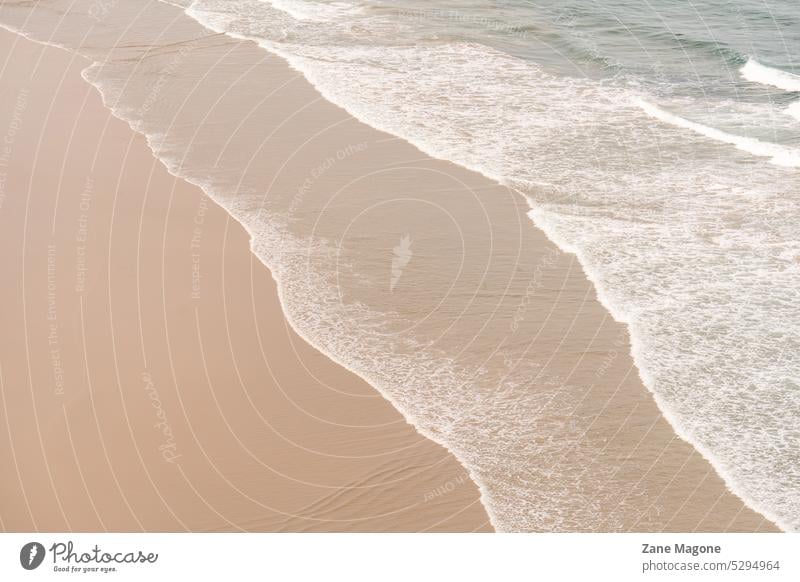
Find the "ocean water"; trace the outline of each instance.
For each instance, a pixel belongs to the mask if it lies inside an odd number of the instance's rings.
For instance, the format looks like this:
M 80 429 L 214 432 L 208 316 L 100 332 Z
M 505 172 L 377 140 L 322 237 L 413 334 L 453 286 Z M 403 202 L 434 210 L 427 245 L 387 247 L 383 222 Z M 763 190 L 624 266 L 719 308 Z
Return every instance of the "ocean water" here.
M 630 329 L 633 356 L 641 377 L 675 430 L 711 461 L 728 486 L 752 507 L 788 530 L 800 530 L 800 274 L 800 61 L 800 5 L 790 0 L 659 1 L 605 0 L 556 1 L 328 2 L 289 0 L 181 0 L 172 2 L 205 28 L 257 42 L 263 49 L 282 56 L 328 99 L 365 123 L 406 140 L 428 154 L 477 171 L 507 186 L 530 205 L 525 224 L 494 225 L 500 231 L 539 227 L 562 249 L 575 254 L 609 312 Z M 507 530 L 619 529 L 654 504 L 645 491 L 598 491 L 597 483 L 613 483 L 614 466 L 575 472 L 575 467 L 591 465 L 598 452 L 582 440 L 591 421 L 574 415 L 576 396 L 491 327 L 466 321 L 461 310 L 423 318 L 374 301 L 342 301 L 341 280 L 346 275 L 358 286 L 358 267 L 342 264 L 341 223 L 303 232 L 298 208 L 263 196 L 265 185 L 257 164 L 204 152 L 218 136 L 211 105 L 204 126 L 183 134 L 181 75 L 196 52 L 169 47 L 141 59 L 125 58 L 156 39 L 165 14 L 143 7 L 144 20 L 113 17 L 115 3 L 49 1 L 37 5 L 75 23 L 38 29 L 25 4 L 6 9 L 3 22 L 40 40 L 71 48 L 96 61 L 83 75 L 100 90 L 108 107 L 147 137 L 151 148 L 172 172 L 199 185 L 249 229 L 257 255 L 274 271 L 290 320 L 309 341 L 377 386 L 423 433 L 451 448 L 479 484 L 494 526 Z M 480 296 L 488 284 L 460 281 L 461 272 L 425 282 L 430 288 Z M 402 273 L 410 257 L 398 231 L 391 272 Z M 444 339 L 453 320 L 471 340 L 465 345 Z M 373 259 L 354 250 L 345 257 L 355 266 Z M 413 272 L 390 280 L 400 294 Z M 424 224 L 410 243 L 420 258 Z M 87 14 L 103 27 L 80 26 Z
M 367 123 L 408 140 L 428 154 L 464 165 L 510 186 L 529 199 L 531 220 L 562 248 L 575 253 L 613 316 L 630 327 L 635 361 L 645 382 L 674 428 L 713 463 L 728 485 L 751 505 L 787 529 L 800 529 L 800 227 L 800 104 L 800 5 L 791 0 L 634 1 L 630 0 L 383 2 L 227 1 L 201 0 L 187 4 L 187 13 L 210 28 L 253 40 L 286 58 L 328 98 Z

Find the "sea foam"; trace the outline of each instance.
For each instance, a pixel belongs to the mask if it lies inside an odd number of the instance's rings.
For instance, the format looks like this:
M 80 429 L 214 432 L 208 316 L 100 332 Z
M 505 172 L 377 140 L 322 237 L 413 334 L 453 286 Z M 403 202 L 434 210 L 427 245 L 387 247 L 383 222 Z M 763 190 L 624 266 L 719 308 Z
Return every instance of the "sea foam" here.
M 786 109 L 786 113 L 791 116 L 800 121 L 800 102 L 794 102 Z
M 740 70 L 742 77 L 747 80 L 753 82 L 776 87 L 785 91 L 794 92 L 800 92 L 800 76 L 778 69 L 766 66 L 760 63 L 754 59 L 750 58 L 747 62 Z
M 795 168 L 770 164 L 775 155 L 746 151 L 735 134 L 671 121 L 659 123 L 635 101 L 658 102 L 657 97 L 610 82 L 553 74 L 541 66 L 475 42 L 415 40 L 419 19 L 386 19 L 378 14 L 354 22 L 352 14 L 321 23 L 256 0 L 225 2 L 205 0 L 191 3 L 190 15 L 210 29 L 253 41 L 285 58 L 328 98 L 368 124 L 401 137 L 428 154 L 453 161 L 514 187 L 530 201 L 532 219 L 563 249 L 575 253 L 612 316 L 630 327 L 633 356 L 645 383 L 677 432 L 709 459 L 734 493 L 785 529 L 800 530 L 800 464 L 797 457 L 800 402 L 797 291 L 800 286 L 796 217 L 800 212 Z M 323 265 L 336 263 L 336 248 L 295 238 L 281 221 L 260 213 L 260 198 L 240 187 L 244 172 L 227 171 L 187 160 L 203 149 L 175 140 L 161 118 L 142 119 L 149 109 L 125 102 L 136 62 L 123 60 L 93 65 L 85 74 L 115 113 L 147 136 L 151 148 L 173 173 L 201 186 L 249 229 L 256 254 L 273 270 L 289 320 L 308 341 L 375 385 L 425 434 L 454 451 L 480 486 L 492 521 L 501 531 L 575 528 L 574 511 L 582 493 L 606 476 L 575 482 L 574 471 L 545 476 L 536 460 L 543 454 L 555 458 L 583 442 L 578 430 L 565 448 L 564 431 L 538 421 L 536 400 L 558 394 L 563 385 L 523 361 L 520 369 L 499 379 L 519 397 L 510 403 L 471 390 L 486 380 L 449 365 L 451 355 L 389 344 L 378 331 L 386 318 L 355 305 L 341 307 L 330 272 L 308 272 L 309 255 Z M 578 526 L 613 529 L 618 518 L 590 507 Z M 575 403 L 563 391 L 558 411 L 569 420 Z M 164 55 L 166 69 L 179 81 L 183 67 L 169 66 L 175 56 Z M 563 495 L 543 495 L 540 483 L 555 483 Z
M 762 141 L 755 138 L 735 135 L 684 118 L 669 112 L 640 98 L 633 101 L 649 115 L 663 122 L 687 129 L 718 142 L 730 144 L 741 150 L 756 156 L 770 158 L 771 162 L 779 166 L 794 167 L 800 167 L 800 150 Z
M 300 21 L 306 21 L 323 22 L 328 21 L 332 18 L 341 17 L 361 11 L 357 6 L 343 2 L 326 2 L 294 0 L 267 0 L 273 7 L 286 13 Z
M 475 42 L 412 42 L 417 23 L 399 18 L 332 19 L 325 23 L 286 20 L 286 14 L 264 4 L 255 14 L 252 2 L 220 3 L 208 0 L 195 2 L 188 13 L 211 29 L 256 41 L 267 50 L 283 56 L 327 98 L 369 125 L 403 138 L 434 157 L 448 159 L 520 190 L 531 203 L 533 220 L 562 248 L 576 253 L 611 315 L 630 326 L 633 356 L 644 381 L 675 430 L 711 461 L 730 487 L 750 505 L 787 529 L 800 529 L 800 466 L 789 443 L 796 443 L 800 400 L 793 380 L 800 376 L 800 361 L 790 337 L 778 330 L 800 330 L 791 299 L 800 285 L 794 217 L 799 211 L 797 198 L 785 194 L 798 164 L 796 149 L 694 122 L 650 104 L 659 99 L 629 87 L 549 73 L 540 66 Z M 481 454 L 464 436 L 445 432 L 435 437 L 455 452 L 484 487 L 498 478 L 498 458 Z M 531 492 L 520 491 L 484 499 L 498 529 L 538 529 L 545 523 L 514 508 Z M 747 72 L 788 85 L 794 79 L 750 65 Z M 404 399 L 410 418 L 426 416 L 424 402 Z M 483 424 L 491 424 L 492 413 L 486 409 Z

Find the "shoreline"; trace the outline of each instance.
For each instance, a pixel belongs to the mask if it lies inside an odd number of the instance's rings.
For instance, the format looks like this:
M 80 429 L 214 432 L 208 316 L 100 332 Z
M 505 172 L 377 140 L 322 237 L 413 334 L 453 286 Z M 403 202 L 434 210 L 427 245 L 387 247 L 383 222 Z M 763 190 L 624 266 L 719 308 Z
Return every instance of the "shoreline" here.
M 252 254 L 245 230 L 193 186 L 169 175 L 138 134 L 107 112 L 94 88 L 81 78 L 81 56 L 2 30 L 0 40 L 15 57 L 27 63 L 47 52 L 40 73 L 27 83 L 18 65 L 7 64 L 3 87 L 12 90 L 15 78 L 26 84 L 26 107 L 15 142 L 0 221 L 7 224 L 25 201 L 11 195 L 30 179 L 35 192 L 29 238 L 42 239 L 50 306 L 44 315 L 56 328 L 39 326 L 38 294 L 29 290 L 28 343 L 16 342 L 18 317 L 11 318 L 0 350 L 5 412 L 1 419 L 14 439 L 0 439 L 0 458 L 18 467 L 17 483 L 9 479 L 3 488 L 1 511 L 4 529 L 14 531 L 179 530 L 467 531 L 488 529 L 475 487 L 462 479 L 464 469 L 445 451 L 422 437 L 366 384 L 308 346 L 287 327 L 270 274 Z M 17 390 L 26 372 L 13 354 L 27 345 L 35 363 L 40 357 L 40 331 L 55 342 L 59 359 L 31 371 L 34 409 Z M 29 175 L 20 160 L 36 143 L 37 126 L 47 144 Z M 98 147 L 58 149 L 60 125 L 72 125 L 77 143 L 95 143 Z M 34 244 L 25 263 L 31 285 L 37 282 L 38 246 Z M 55 188 L 46 187 L 45 164 L 67 169 Z M 53 240 L 38 227 L 50 228 L 46 215 L 50 201 L 59 211 Z M 53 70 L 64 75 L 64 83 L 49 89 L 43 77 Z M 9 253 L 24 239 L 12 227 L 6 231 Z M 38 113 L 43 102 L 60 116 L 61 123 Z M 251 317 L 266 330 L 275 330 L 268 339 L 248 323 Z M 195 251 L 199 257 L 200 289 L 194 288 Z M 41 437 L 25 445 L 25 434 L 41 427 Z M 209 321 L 210 305 L 225 305 L 212 315 L 221 325 Z M 214 330 L 227 328 L 232 337 L 216 339 Z M 93 461 L 89 454 L 100 438 L 100 457 Z M 133 366 L 140 340 L 145 360 Z M 243 280 L 251 282 L 241 293 L 230 284 Z M 101 303 L 115 315 L 106 324 Z M 122 332 L 119 323 L 131 324 L 132 337 Z M 239 396 L 229 390 L 238 383 L 246 390 Z M 40 419 L 23 428 L 31 412 Z M 97 357 L 98 352 L 108 353 L 108 366 Z M 212 389 L 206 396 L 196 391 L 205 384 Z M 51 396 L 41 390 L 56 381 Z M 42 194 L 60 191 L 58 201 Z M 17 303 L 8 297 L 4 312 Z M 236 356 L 223 356 L 236 344 Z M 255 356 L 268 351 L 260 365 Z M 44 479 L 30 480 L 44 470 Z
M 642 359 L 641 353 L 637 356 L 636 342 L 631 323 L 613 308 L 606 292 L 604 293 L 597 277 L 590 272 L 585 259 L 581 258 L 581 254 L 559 239 L 540 216 L 537 220 L 537 208 L 525 193 L 505 183 L 502 179 L 485 172 L 482 168 L 469 166 L 438 155 L 425 145 L 396 134 L 384 127 L 370 123 L 366 118 L 339 102 L 321 86 L 310 78 L 305 70 L 288 54 L 257 38 L 233 33 L 205 21 L 191 10 L 186 8 L 185 13 L 211 31 L 229 36 L 234 39 L 252 42 L 265 51 L 281 59 L 292 69 L 302 75 L 307 82 L 327 100 L 365 124 L 380 132 L 405 141 L 425 155 L 444 162 L 458 165 L 516 193 L 527 205 L 529 209 L 528 215 L 532 227 L 544 233 L 548 240 L 557 246 L 561 252 L 572 254 L 577 257 L 583 273 L 595 289 L 598 301 L 614 320 L 627 328 L 629 339 L 629 354 L 636 364 L 638 376 L 644 386 L 651 395 L 659 410 L 679 438 L 698 451 L 724 481 L 729 491 L 741 499 L 748 508 L 763 515 L 783 531 L 789 531 L 789 526 L 785 524 L 775 515 L 758 507 L 758 502 L 743 492 L 740 487 L 731 484 L 735 477 L 722 470 L 722 462 L 706 447 L 692 438 L 675 413 L 652 387 L 654 381 L 646 379 L 646 374 L 639 363 Z M 431 438 L 449 450 L 446 442 L 441 442 L 426 434 L 426 438 Z M 385 397 L 395 404 L 389 395 L 382 390 Z M 416 426 L 412 418 L 408 418 L 409 423 Z M 480 481 L 475 482 L 481 487 Z
M 531 226 L 545 234 L 549 240 L 559 248 L 561 252 L 575 255 L 578 259 L 584 275 L 590 281 L 596 292 L 598 301 L 616 321 L 627 328 L 630 339 L 628 347 L 629 354 L 633 360 L 637 360 L 635 343 L 630 323 L 627 319 L 616 314 L 598 284 L 597 278 L 591 275 L 584 261 L 576 251 L 563 243 L 559 243 L 553 233 L 548 230 L 542 221 L 536 218 L 537 207 L 532 204 L 529 197 L 512 186 L 507 186 L 498 178 L 484 172 L 479 168 L 463 165 L 447 158 L 436 155 L 419 144 L 397 135 L 379 126 L 372 125 L 366 120 L 324 93 L 324 89 L 307 77 L 304 70 L 295 64 L 290 57 L 278 49 L 274 49 L 258 39 L 236 34 L 211 26 L 193 15 L 187 9 L 186 13 L 211 31 L 226 35 L 234 39 L 252 42 L 265 51 L 278 57 L 294 70 L 303 75 L 304 79 L 330 102 L 346 111 L 361 122 L 367 124 L 375 130 L 405 141 L 419 150 L 422 154 L 444 162 L 458 165 L 469 171 L 480 174 L 500 186 L 506 186 L 528 204 Z M 652 382 L 645 381 L 645 374 L 637 363 L 636 368 L 639 378 L 656 404 L 660 412 L 679 438 L 693 448 L 712 466 L 719 477 L 723 478 L 720 461 L 705 447 L 691 438 L 674 413 L 670 411 L 663 399 L 651 387 Z M 784 532 L 789 531 L 777 517 L 759 509 L 756 502 L 726 482 L 728 490 L 742 500 L 750 510 L 760 513 Z M 430 438 L 455 454 L 448 446 L 446 442 L 437 440 L 434 436 L 421 431 L 426 438 Z M 378 389 L 395 406 L 395 401 L 385 391 Z M 479 488 L 483 491 L 481 482 L 473 477 Z M 416 426 L 413 418 L 406 418 L 409 423 Z M 487 506 L 486 510 L 491 515 L 491 508 Z
M 299 327 L 294 323 L 292 321 L 290 313 L 291 309 L 285 304 L 280 292 L 280 290 L 278 294 L 280 299 L 282 310 L 287 319 L 296 331 Z M 381 389 L 375 388 L 376 391 L 380 392 L 383 396 L 387 400 L 393 404 L 393 406 L 399 410 L 402 410 L 402 405 L 398 404 L 395 399 L 392 398 L 391 393 Z M 242 224 L 242 225 L 248 233 L 251 241 L 250 246 L 253 250 L 257 234 L 257 233 L 252 232 L 248 229 L 246 225 Z M 323 353 L 325 353 L 321 346 L 317 346 L 313 341 L 306 336 L 303 335 L 308 343 L 318 349 Z M 414 427 L 420 434 L 425 435 L 424 428 L 417 428 L 416 426 Z M 473 475 L 473 479 L 476 483 L 480 483 L 480 479 L 478 477 Z M 352 372 L 358 374 L 358 372 L 353 369 L 351 369 L 347 366 L 344 366 Z M 179 178 L 188 182 L 192 181 L 185 177 L 179 177 Z M 331 361 L 336 362 L 337 358 L 330 356 Z M 436 435 L 429 435 L 427 436 L 433 440 L 437 440 L 433 438 Z M 740 509 L 734 518 L 735 520 L 741 512 Z M 280 283 L 279 277 L 272 276 Z M 481 488 L 482 492 L 484 491 L 483 486 L 479 485 Z M 534 228 L 539 228 L 535 225 L 531 224 Z M 414 417 L 407 416 L 408 420 Z M 648 394 L 652 395 L 649 390 L 647 390 Z M 487 506 L 487 511 L 491 511 L 490 510 Z M 439 443 L 445 446 L 447 446 L 443 443 Z M 266 265 L 262 260 L 262 264 Z M 370 383 L 374 385 L 371 381 Z M 703 478 L 703 483 L 705 480 Z
M 558 247 L 567 252 L 573 254 L 578 258 L 585 275 L 597 292 L 598 300 L 608 312 L 614 320 L 626 327 L 630 338 L 628 349 L 630 355 L 634 362 L 640 381 L 652 397 L 660 412 L 676 435 L 701 455 L 703 459 L 711 465 L 716 473 L 725 483 L 727 490 L 741 500 L 748 509 L 763 516 L 773 527 L 784 533 L 790 532 L 791 528 L 770 512 L 761 510 L 756 501 L 730 485 L 723 473 L 721 467 L 722 463 L 712 452 L 690 437 L 675 413 L 671 411 L 663 398 L 652 389 L 653 380 L 646 378 L 646 374 L 638 363 L 642 358 L 642 350 L 637 350 L 634 331 L 630 323 L 626 318 L 615 312 L 608 300 L 604 295 L 596 277 L 586 268 L 585 262 L 580 259 L 580 254 L 572 250 L 568 250 L 564 247 Z M 557 240 L 548 233 L 546 228 L 531 217 L 534 227 L 545 233 L 549 240 L 558 245 Z M 535 208 L 531 207 L 531 214 L 535 214 Z

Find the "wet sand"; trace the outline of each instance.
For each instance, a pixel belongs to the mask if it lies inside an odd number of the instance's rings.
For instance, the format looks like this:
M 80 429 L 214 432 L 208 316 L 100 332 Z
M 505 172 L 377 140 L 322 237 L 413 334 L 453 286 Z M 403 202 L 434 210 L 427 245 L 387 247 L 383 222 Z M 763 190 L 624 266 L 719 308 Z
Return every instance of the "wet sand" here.
M 415 431 L 374 389 L 306 344 L 286 325 L 270 273 L 251 254 L 246 232 L 197 188 L 171 176 L 153 156 L 142 138 L 105 110 L 96 91 L 80 78 L 85 60 L 1 31 L 0 133 L 8 135 L 7 164 L 3 164 L 0 216 L 2 255 L 0 361 L 2 404 L 0 419 L 0 527 L 7 531 L 228 531 L 491 531 L 475 486 L 450 454 Z
M 7 195 L 0 213 L 5 266 L 3 318 L 11 323 L 2 340 L 3 391 L 13 446 L 2 443 L 3 463 L 21 477 L 3 484 L 2 516 L 6 529 L 38 529 L 460 530 L 488 528 L 475 486 L 450 454 L 418 434 L 369 386 L 304 343 L 285 324 L 270 275 L 249 252 L 245 231 L 197 190 L 169 176 L 150 155 L 143 141 L 101 108 L 97 97 L 78 77 L 78 60 L 63 74 L 69 56 L 49 48 L 45 72 L 37 72 L 38 89 L 26 97 L 25 128 L 14 147 L 17 188 L 29 195 L 12 203 Z M 527 219 L 527 206 L 515 193 L 463 168 L 426 156 L 406 143 L 361 124 L 325 100 L 281 60 L 248 43 L 207 36 L 182 58 L 180 74 L 196 73 L 214 54 L 231 77 L 190 103 L 176 86 L 175 107 L 163 114 L 180 129 L 203 115 L 191 156 L 196 168 L 227 156 L 248 160 L 248 178 L 270 186 L 270 208 L 289 209 L 295 234 L 336 240 L 349 265 L 335 273 L 343 298 L 415 322 L 415 333 L 482 370 L 476 393 L 441 394 L 468 409 L 454 418 L 417 417 L 424 433 L 438 440 L 468 443 L 455 452 L 482 483 L 490 504 L 503 508 L 502 529 L 526 529 L 527 520 L 514 521 L 514 511 L 539 515 L 540 529 L 614 531 L 761 531 L 775 528 L 729 492 L 708 462 L 676 435 L 641 382 L 630 357 L 627 330 L 607 315 L 574 257 L 555 248 Z M 370 284 L 370 276 L 390 271 L 373 251 L 385 247 L 388 254 L 408 232 L 415 259 L 391 291 Z M 250 110 L 247 96 L 267 81 L 276 92 L 265 106 Z M 24 86 L 30 68 L 21 55 L 2 74 Z M 306 316 L 287 283 L 284 300 L 294 322 Z M 319 161 L 360 144 L 364 145 L 323 172 Z M 162 39 L 162 48 L 202 33 L 187 23 L 179 36 Z M 513 451 L 503 441 L 506 427 L 527 435 Z M 85 246 L 86 288 L 76 292 L 81 246 Z M 414 410 L 414 393 L 392 395 L 400 410 Z M 55 270 L 55 301 L 48 305 L 48 259 Z M 494 433 L 482 433 L 486 414 L 497 415 Z M 245 128 L 226 141 L 219 134 L 226 126 Z M 43 50 L 19 40 L 28 54 L 28 63 Z M 89 220 L 82 222 L 82 197 L 90 199 Z M 75 240 L 87 221 L 90 245 Z M 54 106 L 59 117 L 28 114 Z M 488 468 L 479 462 L 493 455 L 504 462 Z M 5 111 L 3 120 L 13 117 L 13 98 Z M 63 368 L 62 394 L 54 376 Z M 535 419 L 526 412 L 541 399 Z M 244 126 L 235 109 L 249 111 Z M 29 512 L 23 492 L 36 499 Z M 346 327 L 330 333 L 348 339 Z

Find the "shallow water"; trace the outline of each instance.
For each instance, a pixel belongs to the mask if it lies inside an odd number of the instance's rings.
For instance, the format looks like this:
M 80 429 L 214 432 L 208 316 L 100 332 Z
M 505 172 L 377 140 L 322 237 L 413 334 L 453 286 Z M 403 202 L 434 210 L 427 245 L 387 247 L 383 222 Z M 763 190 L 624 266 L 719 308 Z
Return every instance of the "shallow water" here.
M 800 78 L 796 52 L 800 45 L 800 6 L 787 0 L 688 3 L 673 1 L 643 3 L 620 0 L 535 3 L 423 2 L 219 2 L 203 0 L 191 4 L 188 13 L 211 28 L 251 38 L 284 56 L 334 102 L 374 126 L 403 137 L 427 153 L 466 165 L 521 191 L 530 199 L 532 220 L 563 248 L 577 254 L 613 316 L 631 327 L 635 359 L 644 380 L 678 431 L 711 459 L 732 488 L 754 506 L 793 530 L 800 524 L 800 386 L 800 314 L 796 307 L 800 278 L 799 194 L 800 130 L 796 113 Z
M 800 528 L 800 378 L 798 293 L 800 278 L 799 137 L 794 49 L 800 46 L 800 8 L 785 2 L 707 2 L 700 6 L 680 2 L 572 1 L 536 6 L 528 2 L 428 2 L 323 3 L 201 0 L 183 3 L 189 15 L 210 29 L 249 39 L 286 58 L 330 100 L 370 125 L 403 138 L 434 157 L 450 160 L 501 182 L 530 201 L 530 218 L 562 249 L 576 254 L 613 317 L 629 326 L 639 372 L 675 429 L 713 462 L 730 487 L 756 509 L 788 529 Z M 264 185 L 273 168 L 246 166 L 220 146 L 215 111 L 239 106 L 235 93 L 209 104 L 204 126 L 181 126 L 181 104 L 190 88 L 180 86 L 180 72 L 200 70 L 204 48 L 213 48 L 213 37 L 158 52 L 132 66 L 123 56 L 152 41 L 145 26 L 129 27 L 123 44 L 108 40 L 126 24 L 112 13 L 87 43 L 66 24 L 54 40 L 104 61 L 85 72 L 115 112 L 148 136 L 153 150 L 175 173 L 200 184 L 249 229 L 257 253 L 282 281 L 282 298 L 293 322 L 313 343 L 379 386 L 420 429 L 454 451 L 482 486 L 495 525 L 501 529 L 618 529 L 652 505 L 645 490 L 624 491 L 614 483 L 614 466 L 591 463 L 601 447 L 583 438 L 594 417 L 574 412 L 586 394 L 545 370 L 527 342 L 535 334 L 521 309 L 534 281 L 534 294 L 548 289 L 547 269 L 565 258 L 559 254 L 536 256 L 523 230 L 531 227 L 509 199 L 495 215 L 482 216 L 480 203 L 467 204 L 447 194 L 460 188 L 446 177 L 430 176 L 435 199 L 344 185 L 333 210 L 296 186 Z M 359 142 L 328 163 L 324 154 L 307 176 L 335 176 L 338 161 L 358 161 Z M 236 131 L 237 152 L 264 140 L 265 126 L 247 123 Z M 3 17 L 13 22 L 13 7 Z

